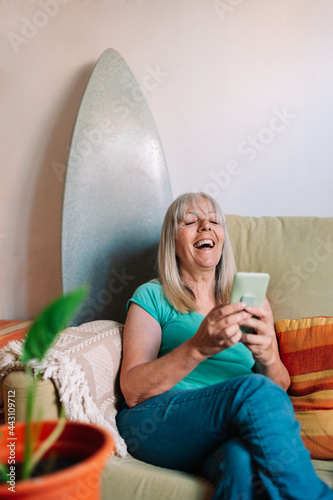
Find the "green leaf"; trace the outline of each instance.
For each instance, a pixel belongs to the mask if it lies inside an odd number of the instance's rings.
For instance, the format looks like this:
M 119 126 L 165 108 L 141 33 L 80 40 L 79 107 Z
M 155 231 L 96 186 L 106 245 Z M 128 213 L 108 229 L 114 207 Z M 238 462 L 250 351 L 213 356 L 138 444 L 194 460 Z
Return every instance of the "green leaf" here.
M 0 483 L 6 483 L 9 478 L 9 472 L 8 468 L 4 463 L 0 461 Z
M 37 317 L 31 327 L 25 339 L 20 360 L 23 364 L 27 364 L 30 360 L 35 359 L 42 360 L 60 332 L 64 330 L 80 304 L 86 297 L 89 289 L 86 285 L 78 289 L 58 298 L 44 309 Z

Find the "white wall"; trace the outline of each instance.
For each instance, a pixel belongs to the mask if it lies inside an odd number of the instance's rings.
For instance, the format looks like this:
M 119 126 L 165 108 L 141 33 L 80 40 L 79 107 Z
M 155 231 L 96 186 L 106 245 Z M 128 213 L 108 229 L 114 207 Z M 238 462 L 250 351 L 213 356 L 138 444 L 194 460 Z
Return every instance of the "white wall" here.
M 333 35 L 333 2 L 329 0 L 112 0 L 101 2 L 70 0 L 45 0 L 25 2 L 7 0 L 0 3 L 1 59 L 0 100 L 1 111 L 0 258 L 0 319 L 32 318 L 44 304 L 60 292 L 60 225 L 64 167 L 75 115 L 94 63 L 106 48 L 112 47 L 121 53 L 144 88 L 161 137 L 168 165 L 174 196 L 189 190 L 206 190 L 216 197 L 226 212 L 247 215 L 332 215 L 333 145 L 333 70 L 332 57 Z

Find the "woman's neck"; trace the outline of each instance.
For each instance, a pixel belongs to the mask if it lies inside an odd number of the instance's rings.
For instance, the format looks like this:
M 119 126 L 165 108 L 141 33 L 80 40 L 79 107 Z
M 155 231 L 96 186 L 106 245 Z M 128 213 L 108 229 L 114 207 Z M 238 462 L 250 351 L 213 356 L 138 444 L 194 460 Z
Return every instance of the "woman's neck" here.
M 207 273 L 195 275 L 187 275 L 186 273 L 182 273 L 182 280 L 185 286 L 189 288 L 192 292 L 194 294 L 195 300 L 197 306 L 196 310 L 201 314 L 205 315 L 216 305 L 215 296 L 215 272 L 213 273 Z

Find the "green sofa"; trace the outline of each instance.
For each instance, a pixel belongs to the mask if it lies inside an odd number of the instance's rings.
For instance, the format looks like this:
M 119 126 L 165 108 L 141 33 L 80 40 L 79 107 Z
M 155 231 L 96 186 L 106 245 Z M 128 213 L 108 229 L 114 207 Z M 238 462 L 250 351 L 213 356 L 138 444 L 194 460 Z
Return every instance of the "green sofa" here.
M 273 311 L 275 319 L 323 316 L 332 316 L 333 304 L 333 218 L 299 217 L 252 217 L 229 215 L 227 219 L 238 270 L 247 271 L 268 272 L 270 276 L 268 295 Z M 105 470 L 103 480 L 103 500 L 151 500 L 208 499 L 212 497 L 214 489 L 205 479 L 180 472 L 159 468 L 139 461 L 128 455 L 124 458 L 117 456 L 111 458 Z M 40 393 L 40 402 L 47 410 L 46 417 L 53 418 L 58 412 L 58 400 L 55 387 L 51 380 L 45 380 Z M 333 488 L 333 460 L 313 460 L 318 475 Z M 14 388 L 24 394 L 25 378 L 22 372 L 12 371 L 4 380 L 4 393 Z M 24 411 L 17 407 L 17 416 L 23 415 Z M 19 406 L 24 398 L 17 400 Z M 117 385 L 116 375 L 113 383 Z M 120 366 L 115 366 L 116 372 Z

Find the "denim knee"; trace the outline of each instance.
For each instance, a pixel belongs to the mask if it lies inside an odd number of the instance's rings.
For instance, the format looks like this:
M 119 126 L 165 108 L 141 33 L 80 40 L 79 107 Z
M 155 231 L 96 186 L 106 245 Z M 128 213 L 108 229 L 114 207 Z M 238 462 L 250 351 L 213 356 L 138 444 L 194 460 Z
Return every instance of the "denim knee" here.
M 240 383 L 240 389 L 245 391 L 245 393 L 260 398 L 264 397 L 269 399 L 274 398 L 278 398 L 282 402 L 288 406 L 292 406 L 289 398 L 285 390 L 283 389 L 269 378 L 267 376 L 259 374 L 252 374 L 254 375 L 239 377 Z
M 236 388 L 235 394 L 230 409 L 233 414 L 238 413 L 242 410 L 243 415 L 248 412 L 255 413 L 257 418 L 276 418 L 280 421 L 287 421 L 290 423 L 295 421 L 295 414 L 289 397 L 283 389 L 267 377 L 259 374 L 255 374 L 250 376 L 240 377 L 236 379 L 232 382 L 233 388 Z

